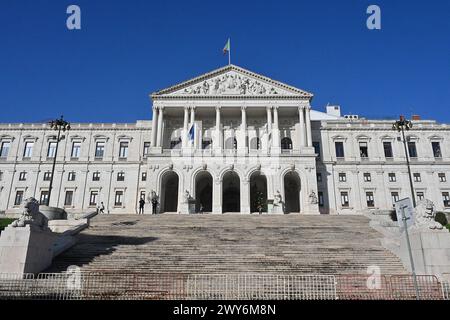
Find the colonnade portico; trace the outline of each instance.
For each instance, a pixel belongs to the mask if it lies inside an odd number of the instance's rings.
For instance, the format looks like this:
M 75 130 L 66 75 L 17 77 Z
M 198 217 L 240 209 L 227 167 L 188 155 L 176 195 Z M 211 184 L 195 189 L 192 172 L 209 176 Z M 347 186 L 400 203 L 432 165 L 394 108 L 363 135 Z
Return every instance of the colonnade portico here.
M 150 170 L 147 194 L 154 190 L 158 196 L 167 195 L 163 181 L 178 181 L 177 213 L 188 213 L 188 206 L 185 198 L 186 192 L 197 201 L 196 210 L 207 208 L 214 213 L 234 212 L 249 213 L 262 205 L 268 213 L 283 213 L 279 197 L 285 197 L 284 176 L 287 169 L 297 176 L 294 182 L 296 192 L 288 192 L 289 201 L 299 202 L 288 206 L 303 213 L 319 213 L 317 203 L 310 203 L 309 194 L 316 192 L 315 156 L 312 140 L 310 117 L 312 94 L 265 77 L 236 66 L 231 65 L 152 94 L 153 114 L 150 155 L 147 159 Z M 168 172 L 176 173 L 179 177 L 164 180 L 160 176 Z M 161 211 L 166 211 L 163 204 Z M 201 194 L 197 188 L 202 188 Z
M 285 108 L 275 105 L 266 107 L 262 106 L 249 107 L 245 104 L 241 106 L 229 106 L 225 107 L 220 105 L 206 106 L 182 106 L 184 107 L 157 105 L 153 107 L 152 137 L 151 144 L 153 155 L 164 152 L 165 126 L 165 121 L 169 122 L 171 120 L 164 120 L 165 110 L 178 110 L 183 121 L 182 133 L 181 137 L 183 153 L 185 154 L 202 148 L 200 142 L 203 134 L 203 130 L 199 130 L 197 126 L 194 127 L 194 139 L 190 140 L 189 131 L 192 126 L 196 124 L 196 112 L 200 109 L 211 113 L 211 119 L 213 119 L 215 110 L 215 124 L 213 132 L 212 145 L 215 154 L 221 154 L 225 147 L 224 142 L 222 116 L 223 111 L 236 110 L 240 110 L 240 121 L 236 136 L 239 154 L 247 154 L 250 146 L 248 144 L 248 119 L 247 112 L 249 109 L 253 111 L 262 111 L 266 110 L 266 124 L 264 128 L 265 136 L 264 146 L 267 151 L 273 154 L 279 154 L 281 146 L 280 125 L 280 115 L 283 115 L 284 110 L 295 110 L 295 107 L 289 106 Z M 301 105 L 296 108 L 298 113 L 299 127 L 296 148 L 296 151 L 306 147 L 312 147 L 312 138 L 310 118 L 310 106 L 306 105 Z M 259 140 L 264 137 L 258 136 Z

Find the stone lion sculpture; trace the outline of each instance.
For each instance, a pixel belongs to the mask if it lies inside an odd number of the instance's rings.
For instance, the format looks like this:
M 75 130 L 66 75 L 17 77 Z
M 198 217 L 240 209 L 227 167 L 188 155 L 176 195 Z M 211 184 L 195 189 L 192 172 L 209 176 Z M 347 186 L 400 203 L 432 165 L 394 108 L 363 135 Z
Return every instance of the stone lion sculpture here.
M 415 209 L 415 216 L 414 227 L 418 229 L 422 229 L 441 230 L 444 228 L 440 223 L 435 221 L 435 217 L 436 213 L 434 203 L 427 199 L 424 200 L 420 201 L 417 205 Z
M 39 210 L 39 203 L 36 199 L 31 197 L 25 200 L 23 204 L 23 212 L 20 218 L 12 223 L 11 225 L 13 228 L 20 227 L 24 227 L 27 225 L 33 225 L 38 227 L 42 229 L 47 229 L 48 225 L 48 220 Z

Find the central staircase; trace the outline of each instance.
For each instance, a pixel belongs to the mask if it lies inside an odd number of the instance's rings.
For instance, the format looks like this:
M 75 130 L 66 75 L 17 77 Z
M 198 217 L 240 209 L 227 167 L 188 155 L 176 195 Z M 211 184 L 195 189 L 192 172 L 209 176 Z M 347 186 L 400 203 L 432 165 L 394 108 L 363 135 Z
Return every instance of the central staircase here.
M 100 215 L 91 220 L 91 226 L 77 236 L 78 244 L 56 258 L 48 272 L 64 272 L 70 266 L 75 265 L 81 267 L 82 271 L 95 272 L 107 271 L 161 273 L 251 273 L 316 274 L 367 274 L 367 266 L 380 266 L 382 274 L 407 274 L 399 259 L 379 244 L 382 235 L 369 226 L 369 218 L 362 216 L 341 216 L 319 215 L 315 216 L 295 215 L 161 215 Z

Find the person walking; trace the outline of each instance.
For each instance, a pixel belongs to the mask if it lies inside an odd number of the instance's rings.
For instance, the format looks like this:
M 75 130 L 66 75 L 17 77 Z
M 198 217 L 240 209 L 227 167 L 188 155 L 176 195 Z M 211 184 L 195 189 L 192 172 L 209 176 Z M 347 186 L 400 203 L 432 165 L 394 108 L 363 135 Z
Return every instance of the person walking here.
M 104 204 L 102 201 L 101 203 L 98 207 L 98 211 L 100 214 L 104 214 L 105 208 Z
M 142 197 L 139 202 L 139 214 L 144 214 L 144 211 L 145 201 Z

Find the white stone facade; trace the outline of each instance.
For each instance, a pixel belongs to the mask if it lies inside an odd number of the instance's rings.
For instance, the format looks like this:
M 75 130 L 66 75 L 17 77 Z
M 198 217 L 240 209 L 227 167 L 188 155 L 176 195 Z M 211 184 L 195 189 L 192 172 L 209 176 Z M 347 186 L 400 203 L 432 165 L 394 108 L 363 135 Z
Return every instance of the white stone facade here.
M 139 121 L 134 124 L 74 124 L 60 144 L 50 205 L 82 212 L 103 202 L 108 213 L 137 213 L 139 199 L 144 196 L 147 203 L 145 212 L 150 213 L 150 195 L 154 190 L 159 200 L 158 212 L 188 213 L 186 190 L 196 201 L 196 211 L 217 214 L 232 212 L 247 214 L 261 210 L 268 213 L 337 214 L 356 213 L 368 209 L 392 209 L 392 197 L 402 198 L 411 195 L 403 146 L 398 133 L 392 130 L 392 121 L 359 120 L 340 117 L 340 109 L 329 107 L 327 114 L 311 110 L 312 94 L 270 79 L 236 66 L 230 65 L 153 94 L 153 121 Z M 18 211 L 20 200 L 33 196 L 44 201 L 49 187 L 48 177 L 53 163 L 52 152 L 57 134 L 46 124 L 2 124 L 0 130 L 0 211 Z M 414 128 L 407 133 L 412 153 L 412 171 L 415 175 L 415 195 L 433 200 L 438 210 L 449 210 L 450 176 L 450 126 L 432 121 L 414 121 Z M 281 195 L 283 206 L 277 206 L 277 194 Z

